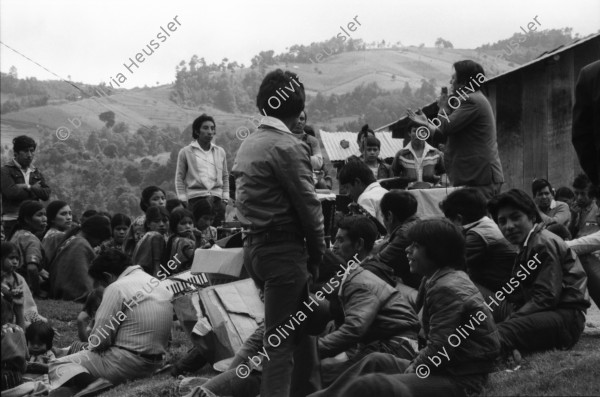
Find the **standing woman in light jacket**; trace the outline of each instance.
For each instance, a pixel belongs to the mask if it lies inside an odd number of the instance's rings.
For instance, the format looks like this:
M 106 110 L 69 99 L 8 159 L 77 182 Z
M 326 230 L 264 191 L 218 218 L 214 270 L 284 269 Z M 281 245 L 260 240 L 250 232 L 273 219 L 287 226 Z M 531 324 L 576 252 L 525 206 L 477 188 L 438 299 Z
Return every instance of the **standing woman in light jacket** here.
M 203 200 L 210 202 L 216 210 L 214 226 L 220 226 L 225 214 L 225 208 L 229 200 L 229 183 L 226 153 L 224 149 L 211 143 L 217 130 L 213 117 L 203 114 L 192 123 L 192 136 L 194 141 L 180 150 L 178 156 L 175 183 L 177 195 L 180 200 L 187 202 L 190 208 L 196 203 Z

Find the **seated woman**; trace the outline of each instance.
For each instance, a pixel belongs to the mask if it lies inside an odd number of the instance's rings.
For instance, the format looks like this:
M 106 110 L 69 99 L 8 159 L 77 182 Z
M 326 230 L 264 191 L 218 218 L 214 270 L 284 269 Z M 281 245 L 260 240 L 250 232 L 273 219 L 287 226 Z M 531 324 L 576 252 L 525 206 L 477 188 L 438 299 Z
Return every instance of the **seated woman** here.
M 464 238 L 460 230 L 447 220 L 429 219 L 417 223 L 409 229 L 408 236 L 412 243 L 407 249 L 411 271 L 421 274 L 425 279 L 421 286 L 417 300 L 417 307 L 422 310 L 422 326 L 425 336 L 426 344 L 412 361 L 401 359 L 389 354 L 372 353 L 348 369 L 328 388 L 310 396 L 429 396 L 433 395 L 456 396 L 481 392 L 500 350 L 499 336 L 491 314 L 477 288 L 464 272 L 456 269 L 464 267 Z
M 46 208 L 47 222 L 48 228 L 41 241 L 47 263 L 50 263 L 54 257 L 59 244 L 64 239 L 64 235 L 72 226 L 72 220 L 73 218 L 70 206 L 64 201 L 57 200 L 48 204 Z
M 41 296 L 45 295 L 40 288 L 40 284 L 44 275 L 44 265 L 45 263 L 42 245 L 36 234 L 41 233 L 45 230 L 47 222 L 46 211 L 42 203 L 32 200 L 24 201 L 19 209 L 19 213 L 17 221 L 12 231 L 10 242 L 14 243 L 18 248 L 21 256 L 20 262 L 21 266 L 18 271 L 26 280 L 34 296 Z
M 94 248 L 110 237 L 111 233 L 109 220 L 104 215 L 94 215 L 84 221 L 80 228 L 74 228 L 67 233 L 63 242 L 59 245 L 56 255 L 49 268 L 50 276 L 50 294 L 54 299 L 73 300 L 84 299 L 93 288 L 93 282 L 87 273 L 90 265 L 95 256 Z
M 543 228 L 542 220 L 534 202 L 525 192 L 517 189 L 511 190 L 493 198 L 488 204 L 489 211 L 507 240 L 519 248 L 510 280 L 490 298 L 487 304 L 493 311 L 500 310 L 504 320 L 498 324 L 503 353 L 508 354 L 517 350 L 525 350 L 529 351 L 571 348 L 576 344 L 585 326 L 585 311 L 590 305 L 586 287 L 587 277 L 578 258 L 561 238 Z

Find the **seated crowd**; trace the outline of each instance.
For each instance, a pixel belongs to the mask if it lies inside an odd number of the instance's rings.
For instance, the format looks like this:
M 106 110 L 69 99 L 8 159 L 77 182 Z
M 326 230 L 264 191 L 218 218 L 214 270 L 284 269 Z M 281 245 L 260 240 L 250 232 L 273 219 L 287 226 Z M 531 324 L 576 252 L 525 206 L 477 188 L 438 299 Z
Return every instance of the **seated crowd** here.
M 376 180 L 394 175 L 378 158 L 379 142 L 367 128 L 359 139 L 365 149 L 362 156 L 349 160 L 339 173 L 340 185 L 360 208 L 361 215 L 345 215 L 337 224 L 332 248 L 327 252 L 311 285 L 309 299 L 322 301 L 304 324 L 316 342 L 295 358 L 292 394 L 316 396 L 413 395 L 443 395 L 462 396 L 483 391 L 490 373 L 500 366 L 520 362 L 523 353 L 574 347 L 582 334 L 590 298 L 600 305 L 600 217 L 594 187 L 584 174 L 576 177 L 572 187 L 554 191 L 549 181 L 538 179 L 532 183 L 532 196 L 515 188 L 487 199 L 480 190 L 467 187 L 453 191 L 438 205 L 446 218 L 419 219 L 417 201 L 410 191 L 384 189 Z M 174 316 L 185 302 L 173 299 L 173 294 L 160 283 L 169 276 L 189 270 L 197 249 L 211 249 L 217 239 L 217 229 L 211 224 L 219 214 L 209 199 L 189 203 L 171 198 L 158 186 L 144 188 L 140 203 L 144 215 L 133 220 L 125 215 L 87 210 L 77 223 L 68 202 L 56 200 L 46 205 L 35 199 L 23 201 L 2 242 L 2 391 L 17 388 L 37 393 L 47 386 L 53 396 L 69 396 L 85 390 L 99 390 L 169 368 L 172 375 L 193 374 L 207 364 L 215 364 L 214 346 L 219 340 L 206 317 L 183 325 L 194 348 L 167 367 L 164 363 Z M 260 391 L 262 366 L 253 366 L 249 377 L 240 377 L 235 370 L 263 349 L 264 324 L 244 344 L 222 374 L 198 382 L 187 396 L 256 396 Z M 39 314 L 35 299 L 48 298 L 80 302 L 84 305 L 76 320 L 79 341 L 68 346 L 54 347 L 52 321 Z M 415 157 L 425 161 L 425 174 L 419 170 L 417 179 L 435 184 L 441 179 L 441 153 L 414 136 L 409 146 L 398 154 L 391 169 L 412 175 Z

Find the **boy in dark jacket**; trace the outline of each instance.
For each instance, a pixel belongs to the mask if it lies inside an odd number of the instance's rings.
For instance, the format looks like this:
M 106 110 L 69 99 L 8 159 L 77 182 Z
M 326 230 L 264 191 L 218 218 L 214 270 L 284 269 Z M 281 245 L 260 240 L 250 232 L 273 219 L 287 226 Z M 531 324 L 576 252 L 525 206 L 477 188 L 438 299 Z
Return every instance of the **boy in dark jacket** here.
M 543 228 L 542 220 L 532 199 L 524 191 L 513 189 L 493 198 L 488 205 L 489 211 L 507 240 L 519 248 L 510 280 L 487 301 L 486 305 L 495 312 L 500 311 L 504 320 L 498 324 L 503 353 L 519 356 L 514 353 L 514 349 L 531 351 L 573 347 L 578 340 L 585 326 L 585 311 L 590 305 L 587 289 L 587 277 L 578 258 L 561 238 Z

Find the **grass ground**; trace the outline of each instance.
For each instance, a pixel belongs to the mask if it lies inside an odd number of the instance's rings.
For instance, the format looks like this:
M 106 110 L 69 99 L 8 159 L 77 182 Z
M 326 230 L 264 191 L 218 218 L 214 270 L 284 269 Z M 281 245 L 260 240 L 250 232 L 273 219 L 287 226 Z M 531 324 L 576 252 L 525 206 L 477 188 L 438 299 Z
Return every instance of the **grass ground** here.
M 489 385 L 482 395 L 491 396 L 600 396 L 600 310 L 594 305 L 588 312 L 586 328 L 578 344 L 571 351 L 553 351 L 525 356 L 520 369 L 513 372 L 503 371 L 492 374 Z M 46 300 L 38 302 L 38 308 L 41 314 L 52 320 L 52 324 L 58 332 L 55 342 L 56 347 L 65 347 L 77 338 L 75 319 L 82 305 L 69 302 Z M 175 397 L 177 382 L 168 374 L 160 375 L 123 384 L 100 395 L 104 397 Z M 174 328 L 172 341 L 167 357 L 168 361 L 181 356 L 188 350 L 190 345 L 184 332 Z M 209 376 L 215 373 L 205 372 Z

